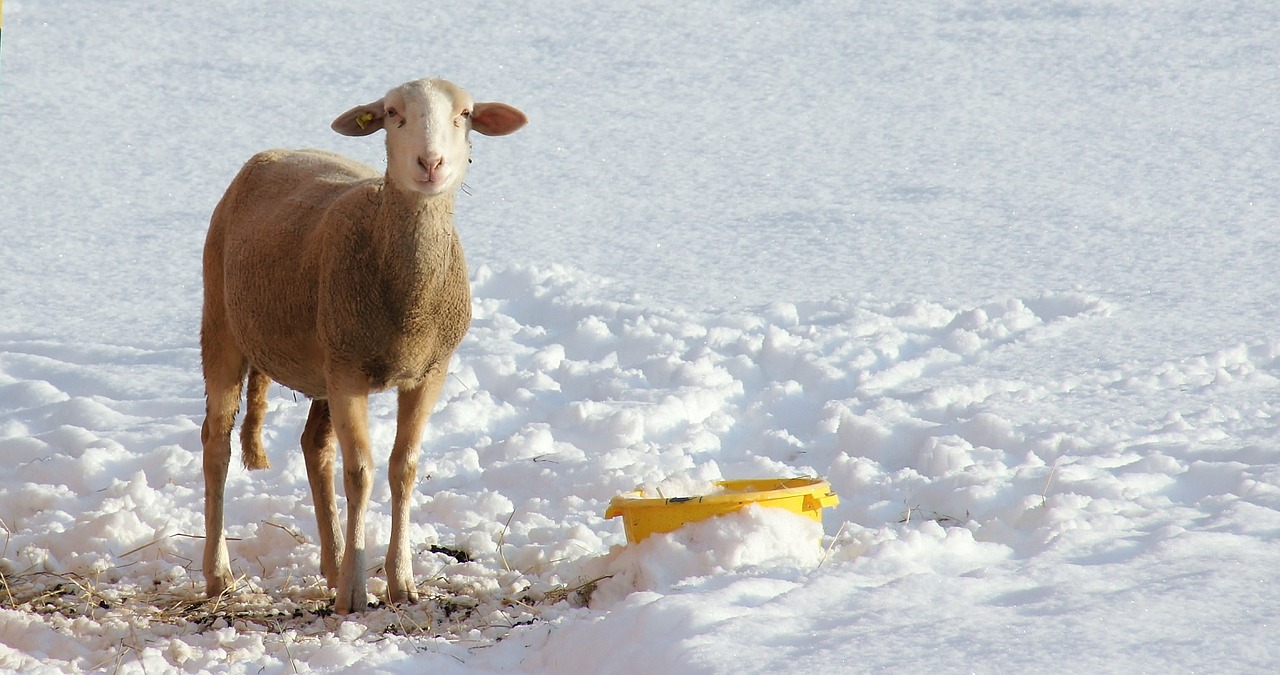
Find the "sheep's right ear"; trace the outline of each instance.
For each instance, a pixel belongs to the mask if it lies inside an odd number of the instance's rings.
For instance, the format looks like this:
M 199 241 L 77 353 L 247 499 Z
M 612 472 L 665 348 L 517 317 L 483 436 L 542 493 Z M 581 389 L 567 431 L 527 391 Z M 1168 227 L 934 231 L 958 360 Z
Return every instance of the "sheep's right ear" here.
M 345 112 L 333 121 L 331 128 L 338 133 L 348 136 L 366 136 L 384 128 L 385 108 L 384 101 L 381 99 L 372 103 L 355 107 Z

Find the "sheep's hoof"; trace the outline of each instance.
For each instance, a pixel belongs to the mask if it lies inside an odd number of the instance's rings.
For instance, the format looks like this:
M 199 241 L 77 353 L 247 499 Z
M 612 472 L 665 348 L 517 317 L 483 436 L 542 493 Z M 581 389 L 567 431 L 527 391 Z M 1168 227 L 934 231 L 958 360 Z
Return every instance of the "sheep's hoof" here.
M 340 615 L 348 615 L 365 610 L 370 606 L 366 597 L 363 601 L 355 602 L 348 598 L 340 598 L 335 602 L 334 613 Z
M 420 598 L 417 588 L 410 583 L 402 588 L 388 589 L 388 604 L 414 604 L 418 602 Z
M 363 587 L 361 587 L 348 594 L 339 591 L 335 599 L 335 603 L 334 610 L 336 614 L 345 615 L 364 610 L 369 606 L 369 598 Z
M 233 590 L 234 582 L 229 572 L 227 573 L 215 573 L 206 575 L 206 597 L 212 599 L 223 595 Z
M 340 580 L 340 572 L 342 564 L 341 556 L 326 555 L 322 544 L 322 552 L 321 573 L 325 580 L 326 587 L 331 590 L 335 590 L 339 588 Z M 337 544 L 337 548 L 340 552 L 342 548 L 341 541 Z

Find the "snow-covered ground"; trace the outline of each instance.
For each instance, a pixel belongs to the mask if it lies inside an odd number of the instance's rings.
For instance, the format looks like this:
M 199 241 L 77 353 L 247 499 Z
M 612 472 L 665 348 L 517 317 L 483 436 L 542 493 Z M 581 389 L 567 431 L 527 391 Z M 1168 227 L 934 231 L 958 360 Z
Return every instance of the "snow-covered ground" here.
M 1280 661 L 1280 290 L 1280 6 L 1273 2 L 987 0 L 913 3 L 756 1 L 596 3 L 170 3 L 8 0 L 0 71 L 0 458 L 0 670 L 28 672 L 552 672 L 1274 672 Z M 331 118 L 402 81 L 434 73 L 527 111 L 531 126 L 506 139 L 479 138 L 458 220 L 472 270 L 475 320 L 426 435 L 411 537 L 424 602 L 338 618 L 329 612 L 298 438 L 308 404 L 274 386 L 265 436 L 274 466 L 251 475 L 233 466 L 227 522 L 241 593 L 222 603 L 202 603 L 198 261 L 209 211 L 245 158 L 263 147 L 324 147 L 379 165 L 381 142 L 332 135 Z M 603 518 L 609 499 L 638 485 L 678 486 L 723 478 L 825 476 L 842 500 L 826 512 L 819 546 L 811 521 L 757 508 L 626 547 L 620 521 Z M 371 405 L 376 455 L 383 466 L 394 430 L 394 397 L 379 395 Z M 388 488 L 376 486 L 369 528 L 374 561 L 389 537 Z

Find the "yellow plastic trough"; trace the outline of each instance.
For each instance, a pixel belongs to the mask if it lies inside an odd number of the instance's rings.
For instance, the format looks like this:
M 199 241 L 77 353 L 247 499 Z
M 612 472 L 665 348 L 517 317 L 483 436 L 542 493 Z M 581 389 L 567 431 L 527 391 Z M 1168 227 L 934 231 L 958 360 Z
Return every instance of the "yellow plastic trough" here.
M 635 491 L 614 497 L 606 512 L 606 518 L 623 517 L 626 536 L 629 543 L 638 543 L 652 534 L 671 532 L 688 523 L 733 512 L 753 503 L 766 507 L 785 509 L 821 522 L 823 508 L 837 505 L 840 501 L 827 481 L 813 478 L 726 480 L 717 483 L 721 491 L 711 495 L 665 498 L 644 498 L 641 491 Z

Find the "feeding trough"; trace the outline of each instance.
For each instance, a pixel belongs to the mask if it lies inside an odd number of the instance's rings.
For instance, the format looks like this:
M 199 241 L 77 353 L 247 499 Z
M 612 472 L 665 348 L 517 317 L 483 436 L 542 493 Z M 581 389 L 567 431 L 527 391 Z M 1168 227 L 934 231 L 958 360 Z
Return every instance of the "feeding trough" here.
M 646 498 L 640 490 L 616 496 L 611 502 L 606 512 L 606 518 L 623 517 L 626 536 L 629 543 L 638 543 L 652 534 L 674 531 L 685 524 L 736 511 L 750 504 L 758 504 L 765 507 L 785 509 L 820 522 L 823 508 L 837 505 L 840 501 L 827 481 L 813 478 L 771 478 L 723 481 L 716 483 L 720 490 L 710 494 L 695 496 L 660 498 Z

